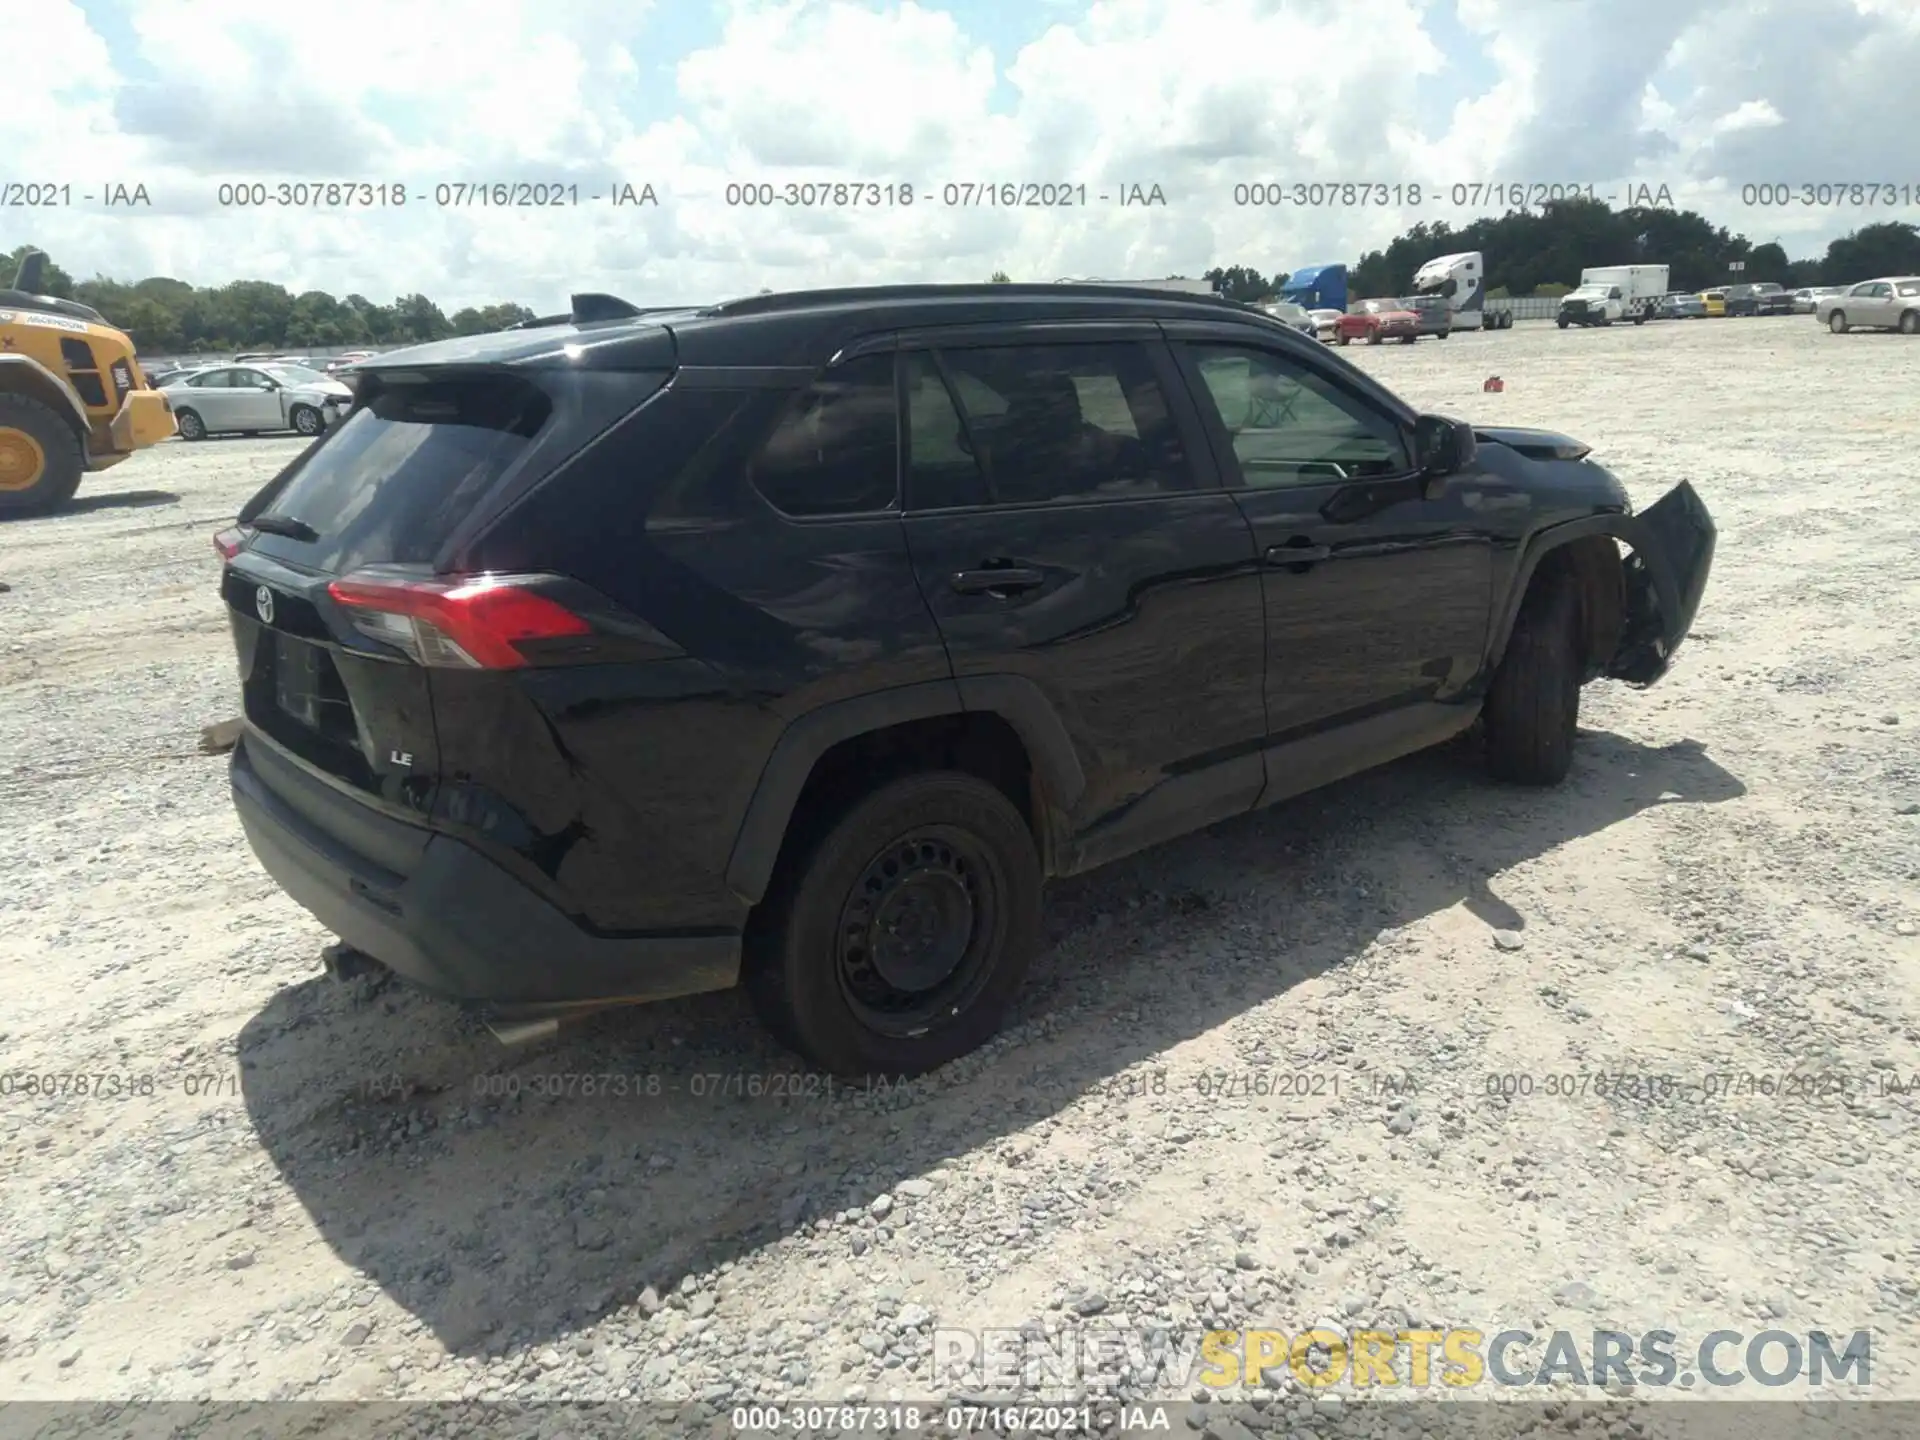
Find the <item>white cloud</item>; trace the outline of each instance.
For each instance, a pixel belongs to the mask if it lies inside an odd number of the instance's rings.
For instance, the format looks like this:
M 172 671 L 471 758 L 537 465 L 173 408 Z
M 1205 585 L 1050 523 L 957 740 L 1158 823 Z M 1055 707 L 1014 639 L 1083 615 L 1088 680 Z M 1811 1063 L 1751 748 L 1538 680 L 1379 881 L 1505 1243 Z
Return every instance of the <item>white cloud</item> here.
M 450 307 L 512 297 L 545 309 L 584 287 L 667 301 L 793 285 L 925 277 L 1194 274 L 1215 263 L 1283 269 L 1380 245 L 1417 220 L 1472 218 L 1436 205 L 1235 208 L 1235 183 L 1649 182 L 1736 230 L 1782 236 L 1798 252 L 1888 213 L 1741 211 L 1742 183 L 1855 179 L 1914 184 L 1910 136 L 1920 132 L 1920 5 L 1908 0 L 1271 0 L 1048 0 L 1026 8 L 1023 45 L 1007 45 L 1010 17 L 931 1 L 725 0 L 713 44 L 685 55 L 662 50 L 663 25 L 686 16 L 612 0 L 335 0 L 301 19 L 253 0 L 144 0 L 110 28 L 69 0 L 7 6 L 8 39 L 42 60 L 12 72 L 0 130 L 7 179 L 146 182 L 152 211 L 0 211 L 8 244 L 30 237 L 76 273 L 172 273 L 201 284 L 248 276 L 381 298 L 421 289 Z M 419 203 L 359 214 L 222 209 L 216 186 L 237 178 L 402 180 Z M 619 180 L 655 185 L 659 208 L 441 209 L 431 203 L 434 183 L 500 179 L 575 182 L 589 195 Z M 921 187 L 912 207 L 759 209 L 728 205 L 729 181 L 843 180 Z M 1047 209 L 941 206 L 941 186 L 995 180 L 1085 183 L 1091 204 Z M 1165 207 L 1125 207 L 1093 198 L 1127 184 L 1161 187 Z M 1464 33 L 1479 42 L 1479 58 L 1444 51 Z

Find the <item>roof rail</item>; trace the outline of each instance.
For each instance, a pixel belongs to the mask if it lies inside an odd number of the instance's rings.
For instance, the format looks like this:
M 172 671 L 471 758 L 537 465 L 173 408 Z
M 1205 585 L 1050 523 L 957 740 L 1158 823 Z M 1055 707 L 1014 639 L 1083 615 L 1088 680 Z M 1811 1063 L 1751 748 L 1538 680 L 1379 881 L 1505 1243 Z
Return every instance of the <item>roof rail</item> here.
M 963 282 L 942 284 L 932 283 L 830 288 L 743 297 L 709 307 L 706 313 L 721 316 L 743 316 L 829 305 L 874 301 L 958 298 L 1129 298 L 1182 304 L 1238 306 L 1236 302 L 1216 294 L 1209 295 L 1098 283 Z

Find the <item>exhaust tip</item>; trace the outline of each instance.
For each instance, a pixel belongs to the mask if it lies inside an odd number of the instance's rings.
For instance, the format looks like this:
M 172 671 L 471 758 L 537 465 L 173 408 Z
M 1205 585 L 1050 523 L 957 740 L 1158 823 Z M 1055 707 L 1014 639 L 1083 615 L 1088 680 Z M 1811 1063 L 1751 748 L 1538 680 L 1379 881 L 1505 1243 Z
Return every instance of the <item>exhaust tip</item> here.
M 551 1018 L 517 1023 L 487 1021 L 487 1028 L 501 1045 L 508 1047 L 517 1047 L 553 1037 L 559 1032 L 560 1024 L 558 1019 Z

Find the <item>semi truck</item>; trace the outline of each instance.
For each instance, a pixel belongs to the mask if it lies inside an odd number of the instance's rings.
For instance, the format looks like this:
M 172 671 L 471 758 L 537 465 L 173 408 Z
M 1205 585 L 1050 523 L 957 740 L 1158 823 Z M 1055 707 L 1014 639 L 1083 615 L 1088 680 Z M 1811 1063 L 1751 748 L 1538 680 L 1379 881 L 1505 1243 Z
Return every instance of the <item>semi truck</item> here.
M 1329 309 L 1344 311 L 1348 308 L 1348 267 L 1344 264 L 1324 264 L 1306 267 L 1291 273 L 1278 297 L 1308 310 Z
M 1511 310 L 1488 310 L 1485 306 L 1486 292 L 1484 260 L 1481 252 L 1462 252 L 1433 258 L 1419 268 L 1414 275 L 1414 294 L 1444 296 L 1451 313 L 1452 328 L 1462 330 L 1490 330 L 1511 328 L 1513 317 Z
M 1626 265 L 1583 269 L 1579 286 L 1563 298 L 1555 321 L 1562 330 L 1572 325 L 1604 327 L 1624 318 L 1638 325 L 1655 316 L 1657 304 L 1668 291 L 1670 267 L 1666 265 Z

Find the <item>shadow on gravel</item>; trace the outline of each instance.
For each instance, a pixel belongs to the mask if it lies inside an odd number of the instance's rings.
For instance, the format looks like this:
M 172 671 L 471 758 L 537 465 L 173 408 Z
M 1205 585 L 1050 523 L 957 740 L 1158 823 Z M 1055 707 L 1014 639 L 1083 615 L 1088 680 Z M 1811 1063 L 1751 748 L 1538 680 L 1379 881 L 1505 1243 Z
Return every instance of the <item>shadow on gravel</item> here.
M 51 516 L 22 516 L 18 518 L 57 518 L 61 515 L 70 515 L 117 508 L 142 508 L 178 503 L 182 497 L 174 492 L 155 490 L 132 490 L 99 494 L 81 494 L 70 500 Z M 10 517 L 0 512 L 0 521 Z
M 456 1353 L 500 1353 L 557 1339 L 655 1285 L 662 1294 L 684 1274 L 778 1242 L 816 1216 L 863 1204 L 890 1187 L 1036 1124 L 1122 1072 L 1354 958 L 1379 934 L 1462 903 L 1498 929 L 1521 921 L 1488 888 L 1506 870 L 1656 806 L 1718 804 L 1745 789 L 1691 741 L 1659 749 L 1588 731 L 1573 778 L 1554 791 L 1507 789 L 1484 781 L 1469 739 L 1157 849 L 1049 891 L 1049 938 L 1004 1045 L 893 1093 L 856 1093 L 811 1076 L 760 1032 L 735 992 L 603 1017 L 528 1053 L 504 1050 L 461 1012 L 402 990 L 311 980 L 286 989 L 246 1025 L 239 1042 L 245 1100 L 260 1140 L 340 1258 L 382 1287 Z M 911 1231 L 880 1244 L 909 1247 Z

